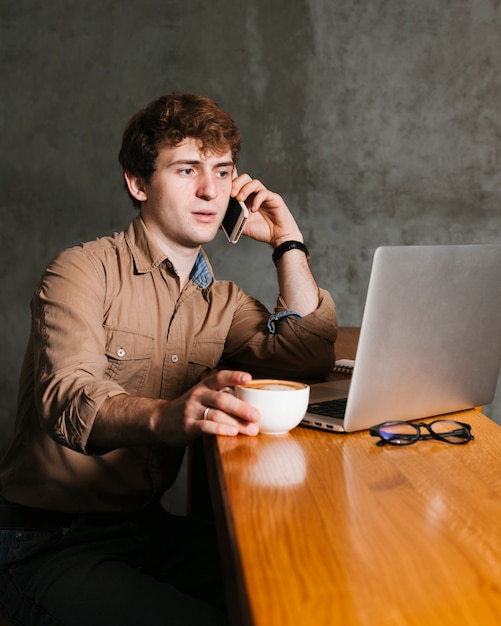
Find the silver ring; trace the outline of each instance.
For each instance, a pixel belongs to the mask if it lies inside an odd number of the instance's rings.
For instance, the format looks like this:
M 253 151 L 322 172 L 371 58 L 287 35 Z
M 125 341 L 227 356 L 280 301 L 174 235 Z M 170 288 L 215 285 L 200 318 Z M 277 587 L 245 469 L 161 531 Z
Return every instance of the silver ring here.
M 207 420 L 207 416 L 210 409 L 210 407 L 206 407 L 203 413 L 203 419 L 204 421 Z

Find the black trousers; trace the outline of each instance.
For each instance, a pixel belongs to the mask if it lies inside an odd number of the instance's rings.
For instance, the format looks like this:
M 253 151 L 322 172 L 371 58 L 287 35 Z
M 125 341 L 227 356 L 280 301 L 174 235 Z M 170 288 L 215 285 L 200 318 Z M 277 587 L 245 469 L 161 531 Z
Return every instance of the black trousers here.
M 124 521 L 111 519 L 103 526 L 93 519 L 78 518 L 67 528 L 42 529 L 12 528 L 0 530 L 0 606 L 3 613 L 15 624 L 45 626 L 58 624 L 68 626 L 152 626 L 160 625 L 193 626 L 199 625 L 221 626 L 226 624 L 224 590 L 216 538 L 213 525 L 197 518 L 181 517 L 163 513 L 152 522 L 141 520 Z

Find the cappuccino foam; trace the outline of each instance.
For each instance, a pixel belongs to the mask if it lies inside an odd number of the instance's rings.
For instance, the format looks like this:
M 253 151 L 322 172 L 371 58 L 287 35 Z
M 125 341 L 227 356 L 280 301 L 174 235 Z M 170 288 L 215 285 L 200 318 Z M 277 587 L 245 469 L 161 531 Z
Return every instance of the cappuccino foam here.
M 263 390 L 280 391 L 287 391 L 304 389 L 305 385 L 304 384 L 291 381 L 273 380 L 256 380 L 241 386 L 247 388 Z

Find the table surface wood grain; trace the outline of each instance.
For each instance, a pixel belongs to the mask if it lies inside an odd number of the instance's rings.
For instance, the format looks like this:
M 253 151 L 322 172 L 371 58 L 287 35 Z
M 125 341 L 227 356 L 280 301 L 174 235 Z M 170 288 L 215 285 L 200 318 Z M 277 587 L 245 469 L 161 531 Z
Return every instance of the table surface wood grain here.
M 476 409 L 453 415 L 457 419 L 470 423 L 475 439 L 465 445 L 452 445 L 438 441 L 421 441 L 405 447 L 378 447 L 367 431 L 348 434 L 327 433 L 299 427 L 282 436 L 258 436 L 254 438 L 205 437 L 204 444 L 209 480 L 227 576 L 230 617 L 234 625 L 270 626 L 374 625 L 499 625 L 501 605 L 501 428 Z

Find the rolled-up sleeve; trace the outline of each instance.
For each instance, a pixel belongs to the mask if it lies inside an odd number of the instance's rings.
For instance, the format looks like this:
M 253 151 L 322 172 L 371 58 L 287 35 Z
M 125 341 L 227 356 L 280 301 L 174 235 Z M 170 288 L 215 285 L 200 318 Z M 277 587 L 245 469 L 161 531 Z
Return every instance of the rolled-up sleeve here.
M 247 370 L 256 376 L 288 377 L 298 379 L 311 380 L 324 378 L 332 369 L 335 361 L 334 344 L 337 336 L 338 322 L 335 305 L 329 293 L 319 288 L 319 305 L 315 311 L 302 318 L 289 309 L 286 302 L 279 296 L 274 314 L 264 313 L 262 305 L 248 296 L 243 298 L 235 312 L 225 347 L 224 358 L 227 364 Z M 273 325 L 270 330 L 270 319 Z

